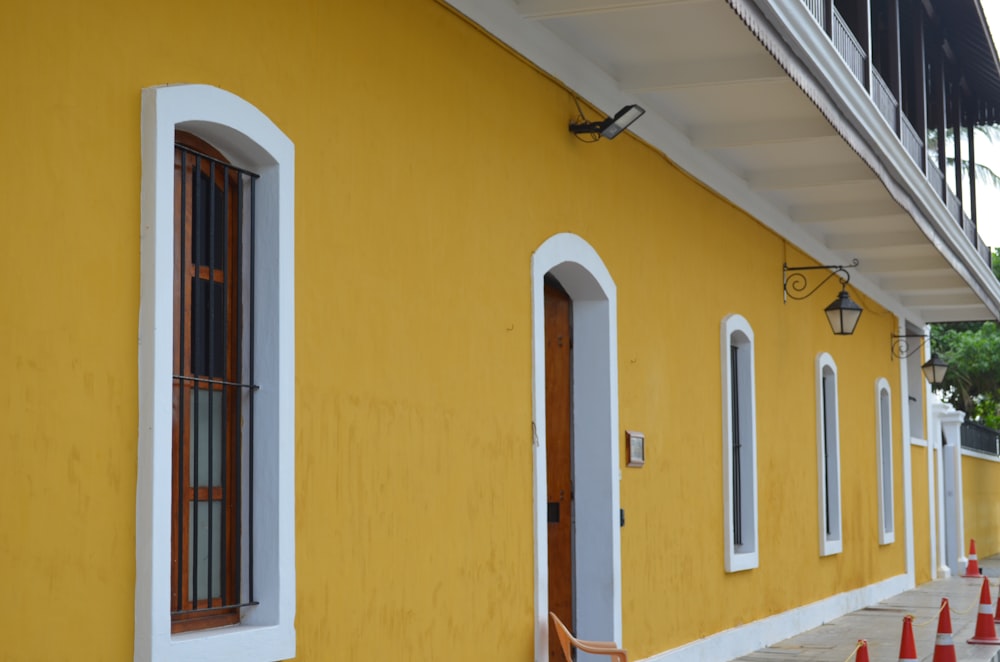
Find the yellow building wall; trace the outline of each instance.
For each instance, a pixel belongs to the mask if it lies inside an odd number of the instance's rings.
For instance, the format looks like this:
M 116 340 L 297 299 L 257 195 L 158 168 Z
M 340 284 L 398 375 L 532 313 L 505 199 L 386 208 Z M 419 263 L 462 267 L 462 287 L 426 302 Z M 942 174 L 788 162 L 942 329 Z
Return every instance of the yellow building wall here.
M 926 447 L 914 445 L 911 450 L 914 546 L 915 580 L 918 585 L 931 580 L 931 528 L 929 498 L 931 486 L 928 475 L 928 463 L 929 453 Z
M 963 543 L 963 554 L 968 553 L 968 539 L 975 539 L 978 557 L 983 558 L 1000 553 L 1000 530 L 997 525 L 1000 520 L 1000 465 L 997 461 L 969 455 L 962 455 L 962 489 L 965 535 L 966 539 Z
M 624 642 L 636 658 L 904 572 L 898 368 L 885 348 L 898 320 L 853 289 L 865 312 L 854 337 L 833 337 L 821 311 L 837 293 L 832 284 L 807 301 L 783 303 L 778 282 L 781 264 L 813 264 L 804 255 L 631 136 L 593 146 L 577 141 L 564 128 L 576 111 L 572 93 L 431 0 L 366 3 L 179 2 L 149 5 L 113 0 L 95 6 L 42 0 L 17 6 L 17 20 L 0 21 L 0 56 L 6 64 L 0 106 L 0 139 L 8 166 L 0 182 L 5 211 L 0 227 L 0 363 L 10 371 L 0 385 L 0 416 L 6 459 L 0 466 L 0 568 L 5 568 L 1 660 L 132 660 L 137 411 L 136 333 L 139 305 L 140 90 L 169 82 L 208 82 L 238 94 L 265 112 L 296 144 L 297 627 L 299 660 L 411 658 L 529 660 L 533 646 L 530 254 L 555 232 L 573 231 L 595 246 L 618 285 L 620 426 L 647 433 L 647 466 L 622 470 L 621 501 L 629 516 L 622 534 Z M 730 575 L 723 571 L 719 324 L 730 312 L 745 315 L 756 335 L 760 568 Z M 834 356 L 839 376 L 844 552 L 829 558 L 818 557 L 815 357 L 824 350 Z M 897 543 L 878 546 L 874 383 L 881 376 L 892 384 Z

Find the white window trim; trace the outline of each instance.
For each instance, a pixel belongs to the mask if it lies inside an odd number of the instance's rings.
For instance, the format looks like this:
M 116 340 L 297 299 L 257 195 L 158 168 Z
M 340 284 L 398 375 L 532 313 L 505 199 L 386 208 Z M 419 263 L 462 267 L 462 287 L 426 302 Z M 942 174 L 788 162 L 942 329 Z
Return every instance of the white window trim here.
M 841 475 L 839 429 L 839 402 L 838 393 L 839 387 L 836 364 L 828 353 L 824 352 L 818 355 L 816 361 L 816 397 L 818 492 L 818 512 L 820 551 L 821 557 L 842 553 L 842 533 L 843 529 L 841 499 Z M 834 478 L 830 486 L 831 501 L 830 506 L 834 528 L 828 536 L 825 525 L 827 496 L 824 487 L 825 474 L 824 429 L 826 422 L 824 414 L 822 379 L 825 369 L 832 373 L 834 388 L 831 397 L 832 402 L 828 412 L 832 418 L 831 438 L 834 447 L 831 459 Z
M 892 453 L 893 449 L 892 438 L 892 418 L 891 411 L 892 403 L 891 388 L 887 379 L 879 378 L 876 382 L 875 387 L 877 460 L 878 478 L 878 499 L 879 545 L 886 545 L 894 543 L 894 486 Z M 889 406 L 888 420 L 883 420 L 882 401 L 883 393 Z M 888 445 L 887 462 L 885 458 L 884 445 Z M 891 514 L 887 522 L 885 516 L 886 510 Z M 888 435 L 886 439 L 883 430 Z
M 751 327 L 745 318 L 737 314 L 732 314 L 723 319 L 721 326 L 720 345 L 722 388 L 723 493 L 724 511 L 724 559 L 726 572 L 736 572 L 757 568 L 759 564 L 757 454 L 754 335 Z M 733 526 L 735 515 L 732 505 L 733 468 L 732 455 L 732 376 L 730 352 L 736 334 L 743 337 L 749 356 L 749 368 L 745 383 L 749 422 L 745 427 L 742 444 L 749 454 L 748 461 L 750 472 L 742 472 L 742 479 L 750 481 L 750 500 L 749 521 L 744 522 L 744 543 L 737 548 L 733 539 Z
M 270 662 L 295 656 L 294 393 L 294 145 L 261 111 L 229 92 L 207 85 L 176 85 L 143 89 L 142 98 L 141 282 L 139 328 L 139 420 L 136 501 L 136 572 L 134 661 L 139 662 L 221 661 Z M 171 634 L 170 599 L 171 553 L 172 393 L 174 143 L 176 129 L 185 129 L 212 143 L 236 165 L 258 172 L 256 211 L 256 335 L 255 378 L 261 386 L 255 400 L 254 593 L 260 605 L 243 609 L 240 625 L 180 634 Z

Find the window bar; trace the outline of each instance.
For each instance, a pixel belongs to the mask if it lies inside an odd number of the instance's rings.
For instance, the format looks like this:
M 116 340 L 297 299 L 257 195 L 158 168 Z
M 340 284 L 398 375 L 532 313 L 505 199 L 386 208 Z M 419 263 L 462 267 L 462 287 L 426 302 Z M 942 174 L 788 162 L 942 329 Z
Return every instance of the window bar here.
M 207 371 L 214 376 L 225 376 L 225 369 L 221 375 L 216 375 L 215 333 L 218 322 L 217 318 L 216 283 L 216 249 L 217 245 L 216 228 L 217 215 L 216 211 L 216 162 L 212 161 L 209 165 L 208 194 L 208 236 L 207 255 L 209 280 L 208 295 L 208 328 L 206 348 L 206 357 Z M 212 388 L 208 403 L 208 440 L 206 486 L 207 511 L 206 570 L 206 600 L 209 607 L 213 606 L 213 590 L 214 580 L 213 573 L 214 513 L 216 500 L 213 468 L 214 445 L 217 441 L 215 437 L 215 405 L 217 389 Z M 225 277 L 223 273 L 223 289 L 225 285 Z
M 199 544 L 199 505 L 198 480 L 200 473 L 200 432 L 201 408 L 199 384 L 195 383 L 193 388 L 191 453 L 193 457 L 192 475 L 190 481 L 192 492 L 191 504 L 189 508 L 189 523 L 192 553 L 188 557 L 189 585 L 188 608 L 197 607 L 199 570 L 198 558 Z M 194 239 L 201 228 L 196 227 L 196 214 L 203 201 L 205 193 L 201 177 L 202 159 L 201 155 L 196 155 L 195 168 L 192 179 L 194 188 L 192 203 L 191 231 L 192 237 L 192 258 L 191 281 L 193 289 L 200 276 L 197 260 L 204 259 L 204 248 L 202 245 L 201 255 L 194 254 Z M 195 338 L 201 332 L 200 328 L 192 328 L 192 364 L 198 355 L 198 346 L 207 355 L 204 339 L 196 344 Z M 203 322 L 192 305 L 191 320 L 192 324 L 200 327 Z M 205 367 L 192 365 L 191 373 L 197 370 L 205 370 Z M 194 293 L 192 288 L 192 303 L 195 304 Z M 206 303 L 202 299 L 201 306 Z M 203 355 L 202 362 L 206 360 Z
M 231 391 L 223 385 L 220 389 L 222 394 L 220 416 L 223 438 L 219 440 L 220 446 L 220 497 L 221 503 L 219 521 L 220 532 L 219 539 L 220 552 L 219 563 L 219 601 L 220 605 L 239 601 L 229 599 L 227 565 L 229 551 L 226 533 L 226 526 L 228 521 L 227 510 L 229 503 L 227 488 L 227 461 L 228 441 L 231 417 L 226 415 L 233 409 L 228 403 Z M 229 263 L 230 255 L 228 248 L 235 239 L 230 237 L 231 230 L 230 223 L 230 192 L 229 188 L 230 172 L 225 168 L 223 182 L 224 218 L 226 222 L 224 233 L 226 245 L 225 257 L 223 261 L 223 283 L 226 305 L 226 312 L 223 316 L 223 322 L 227 339 L 230 332 L 229 318 L 230 285 L 233 269 Z M 229 353 L 238 354 L 238 347 L 234 347 L 226 352 L 224 376 L 231 376 L 230 367 L 234 359 Z
M 186 354 L 185 332 L 187 321 L 185 313 L 187 300 L 186 294 L 187 272 L 186 274 L 188 216 L 187 205 L 183 203 L 187 198 L 187 167 L 188 153 L 181 148 L 180 153 L 181 166 L 180 171 L 180 230 L 178 244 L 179 259 L 175 268 L 176 273 L 175 277 L 180 300 L 178 310 L 177 330 L 179 347 L 176 369 L 176 374 L 181 375 L 185 373 L 184 358 Z M 177 465 L 180 469 L 177 473 L 176 532 L 176 559 L 182 559 L 185 539 L 184 520 L 184 482 L 185 452 L 184 433 L 187 421 L 185 395 L 186 388 L 182 381 L 175 386 L 178 402 Z M 180 611 L 183 607 L 184 592 L 183 587 L 184 572 L 180 566 L 176 568 L 176 599 L 175 610 Z
M 179 145 L 182 168 L 181 200 L 192 200 L 180 210 L 178 317 L 180 360 L 174 379 L 178 394 L 178 485 L 177 544 L 178 558 L 188 558 L 187 568 L 178 565 L 176 614 L 209 613 L 255 605 L 253 584 L 253 394 L 260 387 L 254 383 L 254 335 L 255 175 Z M 242 599 L 242 587 L 232 583 L 244 575 L 232 563 L 242 564 L 242 559 L 225 559 L 226 542 L 234 539 L 241 548 L 242 515 L 232 518 L 228 536 L 226 526 L 227 480 L 238 492 L 244 479 L 248 480 L 246 511 L 248 515 L 247 577 L 248 599 Z M 230 317 L 247 322 L 248 356 L 239 349 L 243 337 L 236 341 L 236 354 L 223 353 L 221 365 L 217 343 L 213 341 L 220 323 L 224 339 L 241 332 L 228 321 Z M 238 217 L 224 226 L 226 236 L 236 237 L 232 253 L 227 249 L 221 265 L 215 257 L 219 239 L 216 224 L 220 210 L 231 220 L 233 187 L 236 187 Z M 248 300 L 229 292 L 236 283 L 231 278 L 246 278 Z M 246 430 L 247 474 L 239 470 L 243 426 Z M 225 446 L 226 433 L 215 429 L 218 424 L 237 432 L 232 449 Z M 205 534 L 206 559 L 199 563 L 199 541 Z M 215 185 L 218 164 L 226 180 L 220 190 Z M 232 457 L 236 463 L 232 475 L 226 472 L 225 458 Z M 245 356 L 250 379 L 243 378 L 241 355 Z M 241 414 L 243 393 L 247 396 L 246 425 Z M 187 181 L 189 157 L 195 160 L 191 180 Z M 217 196 L 224 195 L 223 210 L 217 209 Z M 249 226 L 248 247 L 240 238 Z M 244 275 L 244 253 L 249 253 L 249 264 Z M 202 443 L 207 443 L 207 458 L 201 458 Z M 206 462 L 208 473 L 204 481 L 200 474 Z M 220 477 L 217 482 L 213 474 L 219 462 Z M 200 503 L 206 504 L 208 512 L 199 514 Z M 201 176 L 207 162 L 210 178 Z M 230 173 L 237 173 L 235 182 L 229 183 Z M 207 531 L 200 531 L 199 523 L 207 523 Z M 202 592 L 199 578 L 208 580 Z M 207 402 L 201 402 L 200 393 L 208 394 Z M 222 444 L 217 458 L 214 444 Z M 213 557 L 215 552 L 221 553 L 218 562 Z M 213 505 L 222 506 L 215 515 Z M 214 541 L 217 529 L 221 540 Z M 249 188 L 249 201 L 243 198 Z M 197 297 L 195 285 L 202 291 Z M 231 566 L 227 576 L 227 560 Z
M 739 350 L 736 345 L 731 345 L 731 359 L 730 394 L 732 413 L 731 427 L 732 433 L 732 509 L 734 545 L 742 545 L 741 470 L 741 462 L 740 458 L 741 450 L 739 404 L 739 381 L 738 358 Z
M 255 231 L 256 215 L 255 211 L 256 191 L 256 177 L 250 177 L 249 216 L 249 261 L 248 334 L 249 351 L 248 370 L 248 383 L 256 385 L 255 369 L 255 263 Z M 254 593 L 254 489 L 254 389 L 248 393 L 248 473 L 248 582 L 249 602 L 255 602 Z
M 232 427 L 234 443 L 231 450 L 234 464 L 238 468 L 232 475 L 233 484 L 232 489 L 228 494 L 235 497 L 237 504 L 242 504 L 242 472 L 239 468 L 242 460 L 242 427 L 240 423 L 244 393 L 243 389 L 233 389 L 233 402 L 238 404 L 229 411 L 229 423 Z M 234 257 L 231 274 L 239 280 L 241 291 L 244 277 L 243 268 L 243 238 L 244 223 L 243 214 L 244 174 L 237 173 L 235 226 L 233 239 Z M 236 547 L 238 552 L 232 556 L 236 566 L 232 574 L 236 584 L 232 589 L 232 593 L 236 598 L 236 602 L 241 603 L 243 599 L 242 574 L 242 508 L 234 508 L 231 512 L 232 539 L 237 542 Z M 234 331 L 234 335 L 238 333 L 240 346 L 242 346 L 243 302 L 242 291 L 234 299 L 234 310 L 232 318 L 237 327 Z M 238 373 L 238 379 L 244 378 L 243 354 L 241 350 L 234 360 L 234 368 Z M 252 388 L 248 393 L 248 397 L 252 397 Z
M 199 501 L 198 494 L 198 479 L 200 466 L 200 411 L 201 407 L 199 386 L 196 382 L 192 387 L 193 399 L 192 406 L 191 453 L 193 461 L 192 473 L 190 480 L 192 493 L 191 504 L 188 509 L 189 515 L 189 525 L 191 542 L 190 549 L 194 552 L 189 555 L 188 561 L 189 565 L 189 591 L 188 602 L 193 606 L 197 605 L 198 589 L 198 539 L 198 510 Z

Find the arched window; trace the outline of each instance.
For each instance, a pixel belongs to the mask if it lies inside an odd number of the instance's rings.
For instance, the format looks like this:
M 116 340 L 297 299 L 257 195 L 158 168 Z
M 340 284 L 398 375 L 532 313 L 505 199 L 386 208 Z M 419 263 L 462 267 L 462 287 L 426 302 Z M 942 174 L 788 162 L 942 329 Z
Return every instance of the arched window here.
M 831 356 L 821 352 L 816 361 L 817 436 L 820 538 L 820 556 L 840 553 L 842 549 L 842 534 L 840 484 L 839 424 L 837 384 L 837 368 Z
M 745 317 L 733 314 L 723 320 L 721 330 L 721 362 L 723 406 L 722 413 L 723 427 L 725 550 L 725 568 L 728 573 L 759 567 L 758 545 L 757 452 L 753 332 Z
M 226 91 L 205 85 L 174 85 L 143 90 L 141 278 L 139 333 L 139 426 L 136 534 L 135 658 L 161 662 L 201 659 L 234 659 L 261 662 L 295 656 L 294 421 L 294 305 L 293 274 L 294 146 L 280 130 L 253 106 Z
M 879 544 L 889 544 L 894 542 L 894 509 L 893 486 L 892 439 L 891 394 L 889 383 L 885 378 L 879 378 L 876 383 L 876 426 L 878 479 L 879 533 Z

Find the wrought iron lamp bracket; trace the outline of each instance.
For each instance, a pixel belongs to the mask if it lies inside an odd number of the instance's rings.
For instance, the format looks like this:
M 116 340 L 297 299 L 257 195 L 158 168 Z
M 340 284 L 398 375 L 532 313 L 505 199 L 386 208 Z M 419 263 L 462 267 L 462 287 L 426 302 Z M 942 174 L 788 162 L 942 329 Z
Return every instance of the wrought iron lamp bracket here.
M 783 263 L 783 281 L 784 299 L 786 303 L 789 297 L 795 300 L 804 300 L 814 293 L 834 276 L 838 276 L 842 289 L 845 289 L 850 280 L 849 268 L 855 268 L 859 266 L 859 261 L 856 257 L 849 265 L 826 265 L 802 267 L 791 267 Z M 830 270 L 827 276 L 809 290 L 808 276 L 799 272 L 823 269 Z
M 901 335 L 891 335 L 891 353 L 894 358 L 907 359 L 919 350 L 928 340 L 929 336 L 921 334 L 905 334 Z M 920 339 L 918 343 L 915 339 Z

